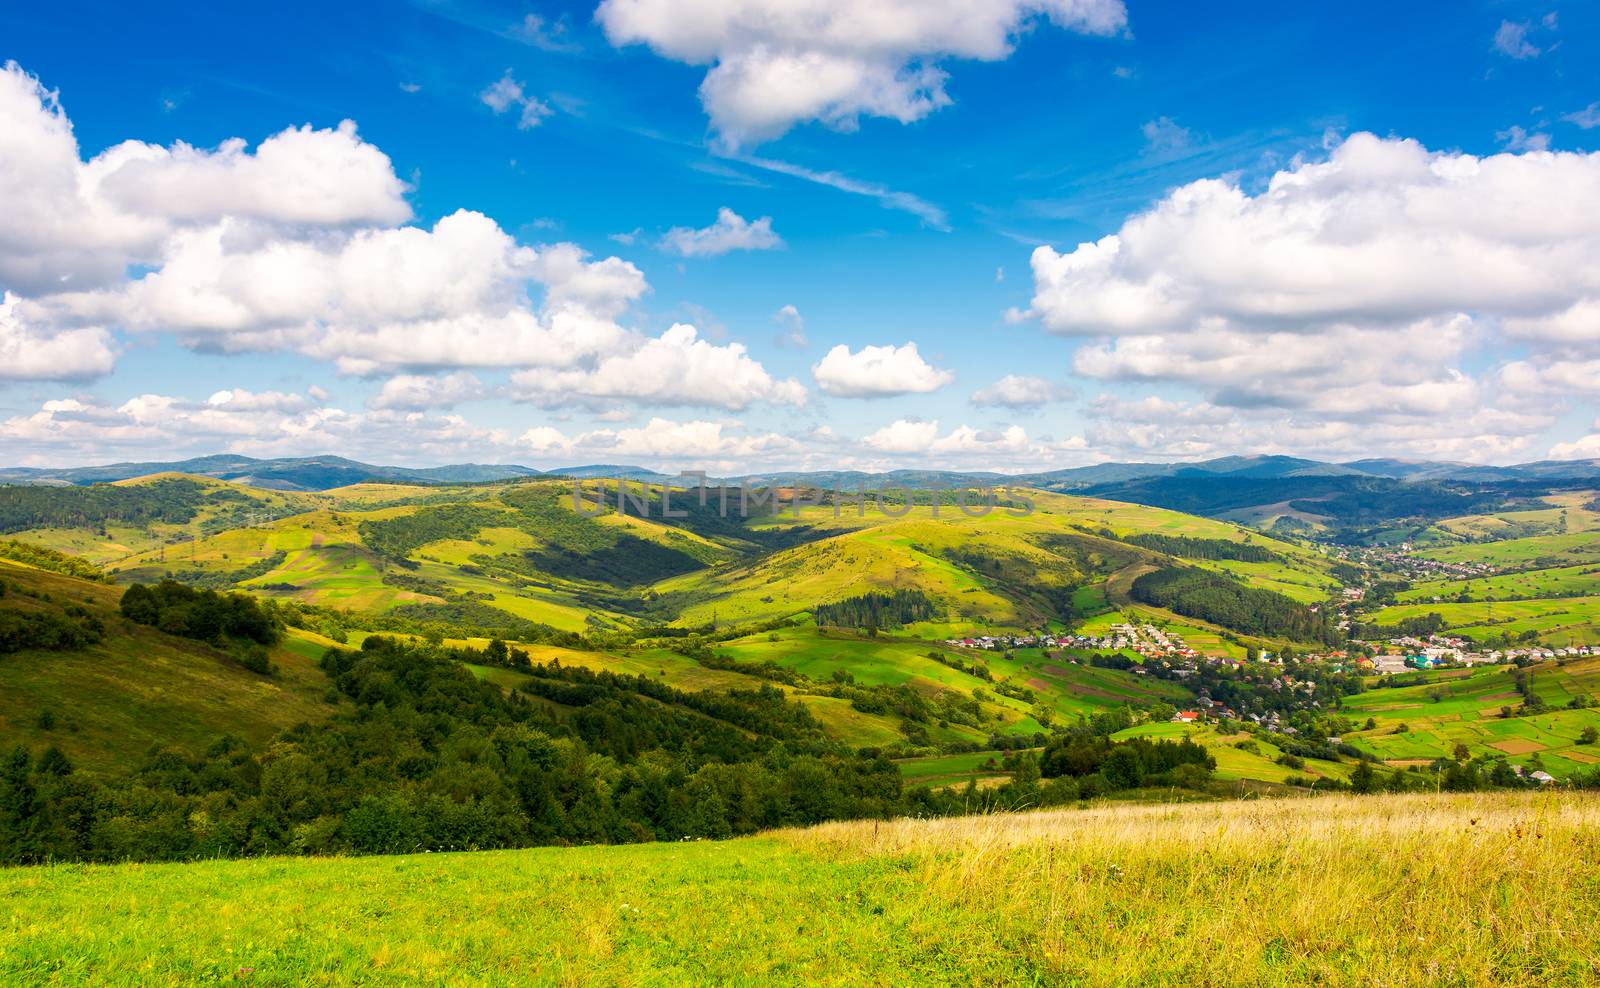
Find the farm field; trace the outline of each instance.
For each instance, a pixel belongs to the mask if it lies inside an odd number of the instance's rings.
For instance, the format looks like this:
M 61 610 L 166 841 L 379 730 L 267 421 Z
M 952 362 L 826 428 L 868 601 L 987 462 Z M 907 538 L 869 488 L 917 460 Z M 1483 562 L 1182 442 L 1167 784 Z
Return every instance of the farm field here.
M 1600 514 L 1585 506 L 1595 500 L 1595 491 L 1555 493 L 1539 498 L 1550 507 L 1521 510 L 1511 510 L 1445 519 L 1436 523 L 1436 527 L 1453 535 L 1469 538 L 1498 540 L 1600 530 Z
M 997 783 L 1010 778 L 1010 773 L 999 766 L 1004 757 L 1002 753 L 985 751 L 948 755 L 941 755 L 898 760 L 897 764 L 907 785 L 927 785 L 933 787 L 960 786 L 976 779 L 982 787 L 987 781 Z
M 1460 563 L 1484 563 L 1504 568 L 1553 568 L 1600 563 L 1600 536 L 1592 531 L 1574 531 L 1566 534 L 1546 535 L 1478 543 L 1466 543 L 1444 547 L 1419 550 L 1416 554 L 1424 558 Z
M 1445 628 L 1476 639 L 1534 632 L 1540 641 L 1556 645 L 1600 643 L 1600 596 L 1581 597 L 1533 600 L 1485 601 L 1462 603 L 1419 603 L 1395 605 L 1374 612 L 1368 619 L 1380 625 L 1391 625 L 1403 620 L 1437 614 L 1443 619 Z
M 1502 707 L 1517 708 L 1523 699 L 1515 690 L 1510 667 L 1504 666 L 1426 674 L 1418 685 L 1370 690 L 1344 699 L 1341 711 L 1359 726 L 1372 718 L 1376 727 L 1359 729 L 1346 736 L 1345 740 L 1392 763 L 1452 757 L 1456 743 L 1465 744 L 1473 755 L 1504 757 L 1513 764 L 1544 769 L 1561 778 L 1600 762 L 1600 751 L 1577 740 L 1587 726 L 1600 729 L 1600 708 L 1565 709 L 1575 697 L 1600 704 L 1600 661 L 1592 658 L 1570 661 L 1564 666 L 1549 662 L 1529 668 L 1531 688 L 1550 709 L 1546 712 L 1503 719 Z
M 475 984 L 1077 984 L 1591 984 L 1600 961 L 1600 865 L 1589 851 L 1600 824 L 1600 804 L 1579 795 L 1490 794 L 1453 796 L 1330 797 L 1173 805 L 1124 805 L 945 820 L 843 823 L 731 841 L 362 858 L 253 859 L 168 865 L 48 866 L 0 870 L 0 978 L 9 983 L 83 982 L 138 984 L 241 980 L 264 985 L 393 981 Z M 1338 913 L 1389 916 L 1385 923 L 1328 923 Z M 1152 931 L 1185 930 L 1151 950 Z M 738 916 L 738 922 L 707 924 L 707 916 Z
M 1432 581 L 1414 584 L 1412 588 L 1397 595 L 1397 603 L 1413 603 L 1452 602 L 1464 593 L 1468 600 L 1504 600 L 1593 596 L 1600 595 L 1600 564 L 1585 565 L 1515 572 L 1494 576 L 1460 580 Z

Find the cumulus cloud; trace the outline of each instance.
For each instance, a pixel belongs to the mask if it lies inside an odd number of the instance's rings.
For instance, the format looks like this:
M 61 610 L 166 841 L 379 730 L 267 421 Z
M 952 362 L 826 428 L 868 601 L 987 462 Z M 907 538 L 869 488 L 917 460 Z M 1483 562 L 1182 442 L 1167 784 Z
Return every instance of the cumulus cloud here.
M 211 150 L 126 143 L 82 162 L 67 116 L 53 95 L 13 63 L 0 78 L 0 282 L 6 289 L 0 308 L 0 377 L 54 379 L 106 374 L 114 360 L 113 332 L 173 334 L 188 347 L 222 352 L 293 351 L 332 362 L 344 374 L 393 376 L 373 398 L 367 418 L 448 406 L 485 393 L 468 368 L 540 369 L 554 386 L 543 393 L 740 409 L 755 401 L 803 404 L 806 390 L 796 381 L 776 381 L 740 345 L 713 346 L 681 326 L 653 341 L 619 322 L 650 288 L 640 269 L 619 257 L 594 258 L 572 243 L 525 246 L 482 213 L 458 209 L 426 227 L 407 225 L 412 213 L 389 159 L 346 123 L 333 130 L 288 129 L 250 149 L 236 139 Z M 779 243 L 767 217 L 751 223 L 724 209 L 716 226 L 685 236 L 685 252 L 704 253 Z M 490 108 L 507 113 L 529 99 L 509 76 L 482 94 Z
M 1357 134 L 1340 144 L 1325 163 L 1300 163 L 1273 176 L 1264 192 L 1254 197 L 1232 182 L 1208 179 L 1177 188 L 1152 209 L 1128 219 L 1119 232 L 1062 254 L 1045 245 L 1032 253 L 1036 292 L 1030 312 L 1054 332 L 1085 336 L 1182 331 L 1209 317 L 1251 327 L 1304 329 L 1345 319 L 1395 323 L 1465 311 L 1528 317 L 1550 314 L 1600 291 L 1600 273 L 1590 261 L 1600 243 L 1600 154 L 1552 153 L 1478 156 L 1429 151 L 1416 142 Z
M 798 447 L 794 440 L 772 433 L 744 434 L 722 423 L 700 420 L 681 422 L 653 418 L 643 427 L 618 430 L 598 430 L 581 434 L 573 444 L 577 450 L 671 461 L 717 461 L 736 462 L 754 457 L 792 451 Z
M 241 140 L 229 140 L 210 150 L 179 143 L 169 148 L 126 140 L 83 162 L 70 122 L 54 93 L 12 61 L 0 73 L 0 216 L 0 284 L 24 296 L 89 289 L 120 282 L 130 265 L 159 263 L 164 243 L 176 231 L 230 217 L 260 225 L 336 228 L 375 223 L 392 224 L 407 221 L 412 213 L 387 155 L 361 140 L 348 120 L 335 129 L 290 128 L 261 142 L 252 154 Z
M 1073 357 L 1077 374 L 1109 381 L 1181 384 L 1204 394 L 1203 408 L 1227 411 L 1221 440 L 1276 441 L 1257 425 L 1287 430 L 1294 442 L 1362 453 L 1352 436 L 1368 435 L 1372 446 L 1418 456 L 1450 451 L 1475 459 L 1527 450 L 1530 436 L 1546 429 L 1570 389 L 1543 393 L 1538 414 L 1526 400 L 1536 381 L 1568 380 L 1600 352 L 1600 273 L 1590 260 L 1600 251 L 1600 155 L 1541 151 L 1483 157 L 1430 151 L 1415 142 L 1356 134 L 1333 148 L 1325 161 L 1297 160 L 1253 195 L 1229 180 L 1201 180 L 1179 188 L 1108 236 L 1065 252 L 1042 246 L 1033 253 L 1034 301 L 1028 313 L 1054 333 L 1087 338 Z M 1165 437 L 1175 450 L 1198 450 L 1203 430 L 1157 420 L 1140 425 L 1141 434 Z M 1498 375 L 1493 370 L 1512 342 L 1529 349 L 1523 366 Z
M 975 405 L 1023 408 L 1040 406 L 1068 399 L 1072 396 L 1072 390 L 1042 377 L 1012 374 L 1004 376 L 992 384 L 978 390 L 971 395 L 970 401 Z
M 1091 426 L 1084 432 L 1088 445 L 1108 459 L 1187 460 L 1229 455 L 1266 453 L 1316 457 L 1337 460 L 1369 456 L 1396 456 L 1485 463 L 1527 459 L 1535 448 L 1535 436 L 1552 424 L 1548 414 L 1500 410 L 1490 407 L 1468 410 L 1443 427 L 1432 419 L 1400 419 L 1372 422 L 1342 421 L 1313 413 L 1278 409 L 1248 410 L 1221 406 L 1205 401 L 1171 400 L 1154 396 L 1127 398 L 1105 395 L 1090 403 Z
M 109 334 L 102 328 L 84 328 L 61 331 L 41 331 L 27 325 L 18 311 L 20 299 L 7 291 L 0 299 L 0 380 L 64 380 L 92 378 L 111 373 L 115 360 Z
M 644 44 L 663 57 L 694 65 L 711 66 L 700 87 L 700 98 L 716 130 L 731 144 L 750 143 L 778 136 L 795 124 L 815 119 L 838 129 L 853 129 L 862 115 L 912 122 L 950 103 L 944 71 L 936 64 L 942 57 L 994 61 L 1008 57 L 1016 37 L 1042 18 L 1062 28 L 1090 35 L 1113 35 L 1126 28 L 1126 12 L 1121 0 L 885 0 L 867 5 L 844 0 L 688 0 L 603 0 L 595 14 L 613 45 Z
M 771 217 L 761 217 L 751 223 L 727 207 L 721 207 L 715 223 L 704 228 L 673 227 L 661 239 L 661 248 L 686 257 L 717 256 L 737 250 L 766 250 L 783 247 L 783 240 L 773 231 Z
M 792 379 L 777 381 L 738 342 L 720 346 L 699 338 L 695 326 L 677 323 L 660 336 L 628 351 L 600 359 L 593 367 L 561 371 L 529 370 L 516 372 L 512 379 L 519 397 L 542 404 L 563 404 L 575 399 L 600 400 L 613 399 L 642 404 L 700 406 L 742 410 L 757 402 L 795 406 L 804 405 L 808 395 L 803 385 Z
M 963 424 L 940 436 L 939 422 L 900 418 L 861 438 L 860 444 L 868 450 L 891 455 L 946 462 L 957 456 L 972 469 L 1035 460 L 1044 453 L 1042 448 L 1030 442 L 1024 429 L 1013 425 L 1000 430 L 980 430 Z
M 479 95 L 480 101 L 490 108 L 497 116 L 512 112 L 516 113 L 518 129 L 525 130 L 535 128 L 554 112 L 548 105 L 526 93 L 521 83 L 515 80 L 509 68 L 500 79 L 483 90 Z
M 231 452 L 263 456 L 317 454 L 331 450 L 386 462 L 426 462 L 459 457 L 463 448 L 507 446 L 510 438 L 500 431 L 482 428 L 459 418 L 377 411 L 361 414 L 330 407 L 310 395 L 225 389 L 201 401 L 146 392 L 115 405 L 88 399 L 65 398 L 43 402 L 36 411 L 0 421 L 0 440 L 22 460 L 48 459 L 49 463 L 103 461 L 109 456 L 168 456 L 183 452 Z
M 1572 442 L 1556 444 L 1549 452 L 1549 458 L 1560 460 L 1590 459 L 1600 461 L 1600 419 L 1590 426 L 1594 431 Z
M 366 229 L 346 235 L 301 239 L 256 236 L 232 220 L 174 235 L 159 269 L 114 289 L 52 297 L 19 307 L 40 322 L 115 324 L 135 332 L 174 332 L 191 345 L 229 351 L 292 349 L 335 362 L 343 372 L 366 374 L 391 368 L 566 366 L 622 346 L 629 335 L 614 319 L 648 288 L 638 269 L 616 257 L 594 262 L 571 244 L 539 249 L 521 246 L 483 214 L 461 211 L 442 218 L 431 228 Z M 541 307 L 528 302 L 532 285 L 545 289 Z
M 438 376 L 398 375 L 385 381 L 379 393 L 367 400 L 367 407 L 377 410 L 400 410 L 417 411 L 436 408 L 448 408 L 460 403 L 484 397 L 488 392 L 477 377 L 467 371 Z
M 952 372 L 931 366 L 921 356 L 914 341 L 903 345 L 865 346 L 857 353 L 844 344 L 835 345 L 812 370 L 817 384 L 826 393 L 837 397 L 866 398 L 933 392 L 955 380 Z

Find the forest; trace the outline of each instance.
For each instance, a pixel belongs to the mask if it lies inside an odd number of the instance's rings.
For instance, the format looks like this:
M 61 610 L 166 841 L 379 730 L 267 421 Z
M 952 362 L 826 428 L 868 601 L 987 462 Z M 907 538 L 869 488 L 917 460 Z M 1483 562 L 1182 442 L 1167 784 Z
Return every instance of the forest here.
M 818 604 L 813 609 L 813 616 L 818 626 L 859 628 L 873 630 L 897 628 L 906 624 L 933 619 L 937 614 L 935 602 L 917 589 L 900 589 L 889 593 L 869 593 L 826 604 Z
M 153 585 L 133 584 L 124 593 L 120 603 L 121 613 L 134 622 L 158 628 L 169 634 L 222 645 L 232 640 L 270 646 L 278 640 L 281 630 L 271 614 L 253 597 L 240 593 L 221 593 L 208 589 L 197 589 L 169 579 Z
M 890 815 L 900 807 L 900 776 L 892 763 L 870 752 L 854 753 L 825 740 L 809 714 L 773 689 L 744 694 L 686 694 L 646 681 L 554 665 L 535 667 L 531 694 L 506 691 L 476 678 L 451 654 L 374 635 L 357 651 L 330 649 L 321 661 L 341 710 L 327 723 L 294 727 L 259 749 L 225 736 L 201 754 L 154 748 L 127 777 L 93 778 L 77 773 L 57 750 L 33 756 L 21 747 L 0 760 L 0 863 L 58 860 L 163 860 L 259 854 L 407 852 L 728 836 L 766 828 L 840 818 Z
M 1177 557 L 1208 560 L 1229 560 L 1249 562 L 1273 562 L 1280 558 L 1262 545 L 1225 539 L 1176 536 L 1157 533 L 1141 533 L 1122 539 L 1127 543 Z
M 87 528 L 103 532 L 108 521 L 137 526 L 155 523 L 183 524 L 191 521 L 208 495 L 204 486 L 193 480 L 174 478 L 133 486 L 102 484 L 80 487 L 0 485 L 0 534 L 40 528 Z
M 1339 642 L 1340 635 L 1329 612 L 1319 612 L 1276 592 L 1248 586 L 1226 575 L 1191 567 L 1170 567 L 1144 574 L 1133 581 L 1129 592 L 1135 600 L 1214 623 L 1241 633 L 1333 645 Z

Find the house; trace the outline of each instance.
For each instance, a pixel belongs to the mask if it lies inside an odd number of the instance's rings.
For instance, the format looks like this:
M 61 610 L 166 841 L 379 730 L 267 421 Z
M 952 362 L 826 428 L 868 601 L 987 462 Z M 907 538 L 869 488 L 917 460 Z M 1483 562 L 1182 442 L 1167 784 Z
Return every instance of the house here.
M 1542 785 L 1553 783 L 1555 780 L 1553 776 L 1547 772 L 1542 770 L 1533 771 L 1527 776 Z
M 1170 722 L 1177 723 L 1197 723 L 1201 718 L 1201 714 L 1197 711 L 1180 711 L 1173 716 Z

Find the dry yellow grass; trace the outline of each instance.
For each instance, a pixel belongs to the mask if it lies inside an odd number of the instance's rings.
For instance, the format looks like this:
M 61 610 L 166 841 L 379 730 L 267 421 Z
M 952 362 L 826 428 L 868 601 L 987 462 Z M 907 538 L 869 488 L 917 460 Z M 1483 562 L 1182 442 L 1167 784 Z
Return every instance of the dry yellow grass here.
M 972 934 L 993 937 L 996 948 L 1023 951 L 1049 978 L 1072 984 L 1600 985 L 1600 801 L 1578 794 L 1294 798 L 1233 803 L 1098 808 L 958 819 L 841 823 L 779 835 L 800 849 L 842 860 L 889 856 L 905 861 L 928 899 L 960 905 L 973 920 Z

